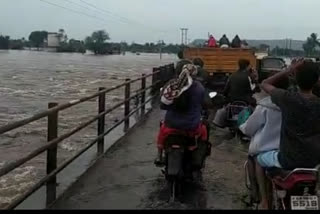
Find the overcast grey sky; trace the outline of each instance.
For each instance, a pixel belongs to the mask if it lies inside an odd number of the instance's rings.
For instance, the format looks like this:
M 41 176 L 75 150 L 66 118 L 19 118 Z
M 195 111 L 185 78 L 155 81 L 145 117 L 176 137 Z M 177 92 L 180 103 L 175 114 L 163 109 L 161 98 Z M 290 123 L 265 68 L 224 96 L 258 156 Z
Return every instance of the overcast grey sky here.
M 239 33 L 241 38 L 252 39 L 280 39 L 285 38 L 304 39 L 312 32 L 320 33 L 320 12 L 320 0 L 42 0 L 0 0 L 0 34 L 9 35 L 13 38 L 27 37 L 32 30 L 45 30 L 54 32 L 61 28 L 65 29 L 70 38 L 83 39 L 94 30 L 104 29 L 110 33 L 112 41 L 143 42 L 154 42 L 161 39 L 168 43 L 175 43 L 180 42 L 180 27 L 189 27 L 189 39 L 206 38 L 209 31 L 218 38 L 225 32 L 230 38 Z M 56 6 L 42 2 L 45 1 L 93 16 L 97 17 L 96 19 L 72 12 Z M 84 2 L 97 6 L 99 10 L 91 7 Z

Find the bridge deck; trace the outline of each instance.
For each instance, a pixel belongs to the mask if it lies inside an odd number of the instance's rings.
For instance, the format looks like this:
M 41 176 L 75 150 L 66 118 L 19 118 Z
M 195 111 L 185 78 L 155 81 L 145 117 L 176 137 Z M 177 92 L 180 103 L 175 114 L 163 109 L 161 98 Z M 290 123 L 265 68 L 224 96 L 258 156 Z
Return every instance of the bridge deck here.
M 153 163 L 156 153 L 155 140 L 159 127 L 159 122 L 163 114 L 160 110 L 155 110 L 148 115 L 146 120 L 134 128 L 113 148 L 78 180 L 51 209 L 170 209 L 174 208 L 179 209 L 241 209 L 243 206 L 240 199 L 244 193 L 243 170 L 243 164 L 246 154 L 243 149 L 230 141 L 223 140 L 224 131 L 214 130 L 214 135 L 212 140 L 215 146 L 213 149 L 212 156 L 207 160 L 206 167 L 204 171 L 204 182 L 203 188 L 189 186 L 181 203 L 170 204 L 167 202 L 168 196 L 165 179 L 160 170 L 153 165 Z

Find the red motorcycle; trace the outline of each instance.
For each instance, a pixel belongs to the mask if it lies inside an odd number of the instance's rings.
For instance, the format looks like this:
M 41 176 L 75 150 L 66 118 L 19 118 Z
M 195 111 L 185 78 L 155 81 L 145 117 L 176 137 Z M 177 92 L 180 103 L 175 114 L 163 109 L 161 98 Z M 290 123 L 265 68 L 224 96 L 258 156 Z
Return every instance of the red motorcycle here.
M 211 148 L 211 144 L 208 144 L 195 137 L 190 137 L 186 135 L 177 134 L 175 135 L 171 135 L 167 137 L 165 148 L 165 169 L 163 172 L 170 187 L 170 197 L 172 201 L 175 201 L 175 198 L 182 193 L 183 189 L 183 184 L 188 180 L 196 180 L 201 179 L 201 171 L 204 167 L 206 157 L 210 155 Z
M 302 168 L 298 168 L 292 171 L 289 171 L 281 169 L 268 169 L 266 173 L 272 185 L 272 193 L 271 208 L 278 210 L 319 210 L 319 173 L 320 165 L 313 169 Z
M 298 168 L 292 171 L 289 171 L 277 168 L 267 169 L 266 174 L 270 182 L 270 187 L 269 192 L 272 193 L 269 198 L 269 208 L 276 210 L 319 210 L 319 200 L 320 194 L 319 190 L 320 186 L 319 187 L 320 182 L 319 178 L 320 172 L 320 165 L 313 169 L 302 168 Z M 248 178 L 247 161 L 245 165 L 246 179 L 246 186 L 250 192 L 251 190 L 251 186 Z

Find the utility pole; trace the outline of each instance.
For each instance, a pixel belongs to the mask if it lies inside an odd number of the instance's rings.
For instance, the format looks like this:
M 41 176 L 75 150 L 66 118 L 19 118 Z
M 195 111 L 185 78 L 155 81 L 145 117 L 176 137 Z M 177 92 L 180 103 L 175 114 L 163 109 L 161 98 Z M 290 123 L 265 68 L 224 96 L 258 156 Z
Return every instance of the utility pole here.
M 162 60 L 162 47 L 164 43 L 164 41 L 163 40 L 159 40 L 158 42 L 159 46 L 160 60 Z
M 292 47 L 292 39 L 290 39 L 289 42 L 289 48 L 291 51 Z
M 181 45 L 187 45 L 188 43 L 188 28 L 180 28 L 181 32 Z

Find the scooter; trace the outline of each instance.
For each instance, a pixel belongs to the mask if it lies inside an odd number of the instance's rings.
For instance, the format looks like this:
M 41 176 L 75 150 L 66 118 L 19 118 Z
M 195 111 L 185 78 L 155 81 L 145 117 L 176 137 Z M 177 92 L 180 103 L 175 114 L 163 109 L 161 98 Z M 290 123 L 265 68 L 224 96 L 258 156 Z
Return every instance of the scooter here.
M 220 108 L 217 112 L 213 121 L 213 124 L 218 127 L 222 128 L 226 128 L 226 126 L 237 140 L 238 138 L 241 143 L 246 143 L 250 141 L 249 137 L 244 135 L 239 129 L 239 125 L 240 127 L 242 121 L 242 117 L 246 116 L 247 117 L 253 112 L 252 108 L 245 102 L 241 101 L 235 101 L 231 103 L 227 103 L 226 99 L 223 95 L 219 95 L 219 96 L 224 98 L 224 102 L 222 106 L 220 101 Z M 215 102 L 214 99 L 213 102 Z M 249 114 L 247 115 L 244 114 Z

